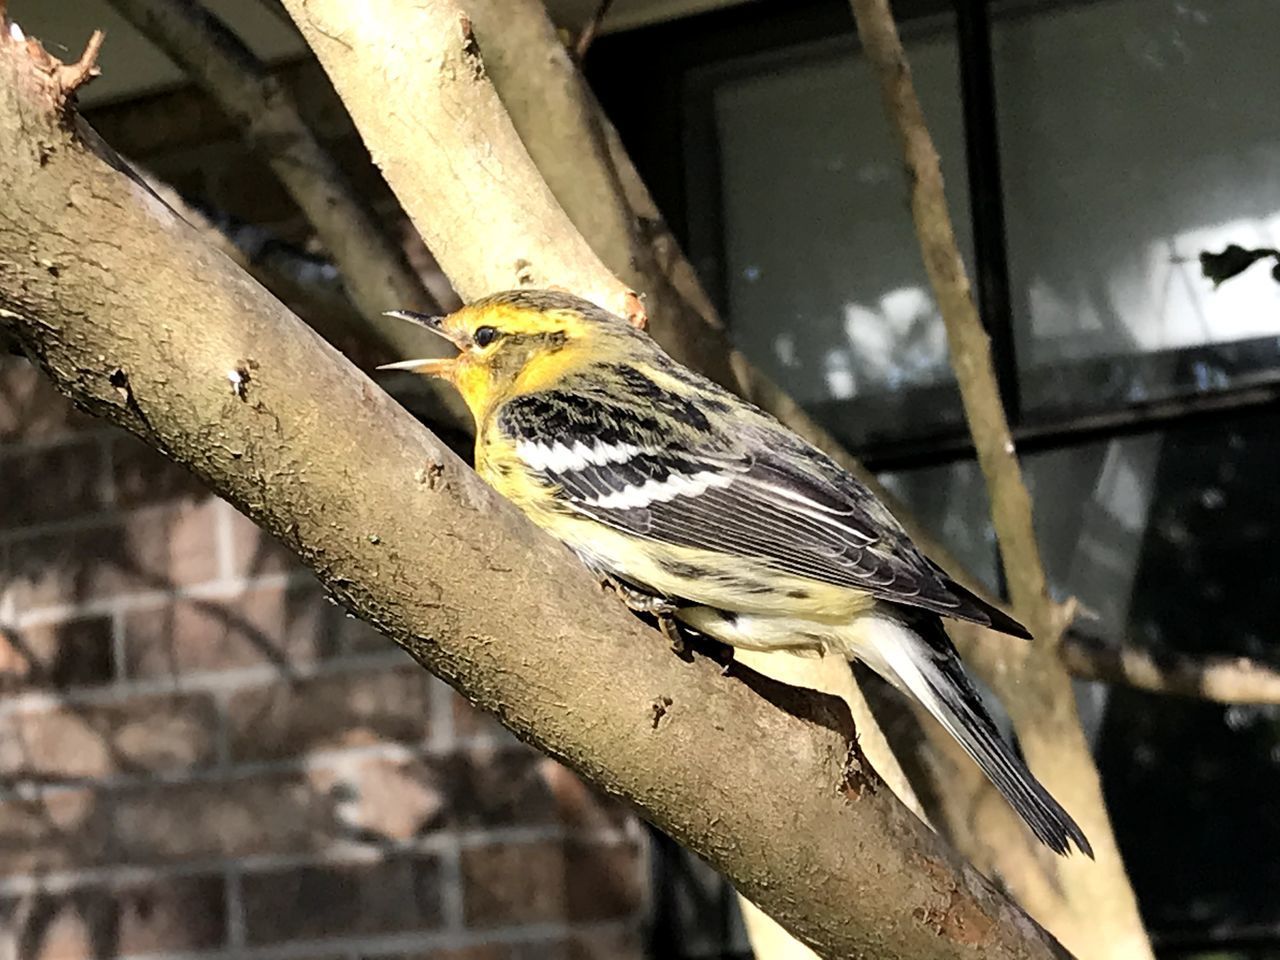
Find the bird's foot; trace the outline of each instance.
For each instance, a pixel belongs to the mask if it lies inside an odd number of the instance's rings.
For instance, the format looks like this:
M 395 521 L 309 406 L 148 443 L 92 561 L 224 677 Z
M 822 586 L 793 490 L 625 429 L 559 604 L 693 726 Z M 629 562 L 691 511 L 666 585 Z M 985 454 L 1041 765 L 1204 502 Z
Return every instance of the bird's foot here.
M 670 644 L 672 651 L 683 659 L 690 659 L 687 641 L 677 620 L 669 613 L 659 613 L 657 619 L 659 628 Z
M 667 598 L 646 592 L 623 582 L 605 573 L 602 578 L 602 586 L 612 589 L 632 612 L 652 615 L 660 618 L 673 616 L 679 606 Z

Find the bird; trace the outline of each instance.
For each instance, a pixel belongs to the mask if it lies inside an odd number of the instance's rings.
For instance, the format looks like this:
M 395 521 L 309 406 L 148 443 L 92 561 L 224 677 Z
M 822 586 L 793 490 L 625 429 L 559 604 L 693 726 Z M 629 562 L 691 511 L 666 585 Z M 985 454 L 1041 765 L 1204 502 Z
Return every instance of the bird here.
M 973 622 L 1016 637 L 1032 637 L 1019 622 L 960 585 L 914 545 L 900 523 L 861 481 L 768 414 L 669 357 L 647 333 L 590 301 L 558 289 L 520 289 L 487 295 L 441 317 L 400 310 L 388 312 L 439 334 L 459 349 L 456 357 L 406 360 L 383 366 L 445 379 L 460 392 L 476 423 L 475 468 L 483 479 L 571 550 L 632 607 L 737 648 L 837 656 L 861 662 L 929 712 L 976 763 L 1039 840 L 1059 854 L 1094 853 L 1082 830 L 1003 738 L 942 625 L 944 617 Z

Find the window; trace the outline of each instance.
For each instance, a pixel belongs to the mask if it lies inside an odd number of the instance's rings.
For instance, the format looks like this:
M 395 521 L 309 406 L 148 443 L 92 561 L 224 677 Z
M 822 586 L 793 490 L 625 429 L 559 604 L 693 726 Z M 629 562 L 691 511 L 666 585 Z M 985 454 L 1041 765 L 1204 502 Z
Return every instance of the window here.
M 1228 245 L 1275 246 L 1280 227 L 1280 122 L 1260 92 L 1280 88 L 1272 63 L 1280 28 L 1261 0 L 1230 6 L 1146 0 L 1008 6 L 992 30 L 1010 309 L 1004 347 L 1014 362 L 1016 427 L 1032 436 L 1095 413 L 1110 421 L 1166 401 L 1275 385 L 1280 376 L 1280 286 L 1260 267 L 1215 290 L 1200 275 L 1198 253 Z M 715 177 L 695 155 L 692 172 L 706 182 L 689 188 L 688 221 L 717 228 L 690 233 L 742 348 L 849 444 L 876 457 L 914 439 L 956 441 L 965 427 L 946 361 L 945 338 L 904 206 L 900 153 L 892 140 L 868 69 L 847 36 L 695 67 L 686 79 L 692 109 L 689 151 L 715 145 Z M 914 76 L 940 153 L 961 249 L 975 272 L 957 43 L 952 17 L 934 14 L 908 23 L 906 33 Z
M 808 44 L 784 58 L 766 53 L 743 63 L 705 68 L 690 77 L 705 104 L 720 158 L 717 192 L 690 191 L 690 220 L 722 224 L 720 294 L 738 346 L 853 447 L 962 429 L 964 424 L 948 363 L 944 331 L 918 254 L 913 226 L 905 212 L 900 155 L 877 97 L 857 94 L 876 89 L 870 69 L 846 40 Z M 961 108 L 955 93 L 957 54 L 954 36 L 944 21 L 913 30 L 912 70 L 939 141 L 965 252 L 970 254 Z M 718 216 L 706 208 L 718 202 Z
M 1043 420 L 1274 381 L 1280 371 L 1280 287 L 1263 268 L 1250 271 L 1215 291 L 1200 274 L 1198 254 L 1228 245 L 1275 246 L 1280 237 L 1280 117 L 1267 106 L 1280 91 L 1274 52 L 1280 48 L 1280 23 L 1269 0 L 1235 0 L 1231 3 L 1111 0 L 998 18 L 993 35 L 1015 342 L 1025 411 Z
M 979 0 L 895 2 L 915 77 L 943 163 L 957 234 L 978 290 L 1035 503 L 1038 530 L 1054 589 L 1078 596 L 1092 615 L 1076 628 L 1101 638 L 1179 650 L 1245 654 L 1280 664 L 1280 524 L 1275 519 L 1280 438 L 1280 284 L 1259 266 L 1215 289 L 1200 276 L 1198 255 L 1228 246 L 1280 247 L 1279 21 L 1267 0 L 1029 0 L 992 4 L 990 29 L 976 28 Z M 739 345 L 872 466 L 970 569 L 997 586 L 998 565 L 981 476 L 972 458 L 937 316 L 907 211 L 900 159 L 842 0 L 778 0 L 602 40 L 588 65 L 598 92 L 721 308 Z M 1084 711 L 1142 909 L 1165 956 L 1187 957 L 1212 948 L 1276 948 L 1280 926 L 1280 830 L 1270 798 L 1280 795 L 1280 710 L 1228 708 L 1082 684 Z M 993 82 L 973 72 L 986 51 Z

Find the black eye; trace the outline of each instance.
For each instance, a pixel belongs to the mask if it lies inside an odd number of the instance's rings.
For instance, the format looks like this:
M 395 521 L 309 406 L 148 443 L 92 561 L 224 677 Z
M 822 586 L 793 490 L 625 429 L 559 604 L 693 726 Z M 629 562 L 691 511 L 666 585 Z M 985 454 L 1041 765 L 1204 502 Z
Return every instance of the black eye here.
M 486 325 L 476 329 L 473 336 L 473 341 L 475 345 L 481 348 L 486 347 L 492 343 L 498 338 L 499 334 L 498 330 L 491 326 Z

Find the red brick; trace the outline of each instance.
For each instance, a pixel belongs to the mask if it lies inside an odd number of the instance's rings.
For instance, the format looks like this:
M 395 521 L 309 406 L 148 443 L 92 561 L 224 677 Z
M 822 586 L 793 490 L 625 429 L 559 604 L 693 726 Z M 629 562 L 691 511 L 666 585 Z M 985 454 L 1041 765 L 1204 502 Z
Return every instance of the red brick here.
M 383 742 L 421 743 L 426 736 L 431 678 L 423 669 L 412 664 L 396 668 L 329 675 L 243 690 L 232 696 L 228 708 L 229 736 L 233 761 L 267 760 L 300 755 L 315 750 L 376 745 Z
M 464 738 L 488 737 L 486 738 L 507 738 L 511 736 L 492 714 L 476 707 L 455 691 L 451 691 L 453 720 L 456 736 Z
M 549 825 L 555 822 L 555 809 L 539 770 L 539 754 L 521 747 L 506 750 L 451 754 L 440 757 L 393 758 L 374 756 L 347 758 L 337 755 L 330 762 L 309 767 L 312 783 L 329 795 L 342 798 L 341 816 L 357 835 L 376 841 L 403 841 L 440 829 Z
M 432 929 L 440 923 L 440 882 L 438 861 L 430 855 L 393 855 L 373 863 L 326 863 L 291 869 L 249 873 L 242 879 L 246 935 L 250 945 L 274 944 L 333 936 L 355 936 L 400 933 Z
M 57 393 L 52 384 L 43 373 L 26 361 L 6 357 L 0 359 L 0 443 L 22 440 L 42 440 L 91 427 L 101 427 L 103 423 L 76 410 L 68 400 Z
M 13 946 L 6 954 L 30 960 L 85 960 L 91 957 L 217 949 L 224 944 L 226 924 L 225 885 L 221 877 L 160 878 L 144 884 L 84 887 L 64 893 L 40 893 L 0 904 L 1 941 Z
M 178 598 L 162 608 L 135 611 L 126 617 L 124 632 L 126 674 L 131 677 L 173 676 L 193 671 L 212 671 L 263 664 L 280 665 L 313 661 L 331 655 L 336 647 L 332 609 L 313 584 L 296 587 L 260 587 L 229 598 Z
M 105 859 L 110 836 L 110 811 L 102 793 L 88 790 L 66 790 L 45 793 L 33 798 L 11 797 L 0 802 L 0 876 L 32 874 L 43 870 L 62 869 L 93 864 Z
M 89 523 L 71 530 L 13 540 L 10 555 L 13 599 L 19 610 L 55 604 L 71 603 L 126 593 L 169 589 L 213 580 L 217 575 L 214 516 L 217 501 L 210 500 L 194 506 L 178 508 L 155 508 L 134 513 L 121 521 Z
M 549 841 L 523 844 L 499 844 L 464 848 L 462 855 L 465 912 L 468 924 L 479 927 L 525 923 L 564 921 L 590 922 L 633 916 L 643 903 L 644 871 L 637 849 L 631 844 L 594 844 Z
M 571 840 L 565 844 L 565 877 L 567 892 L 568 913 L 571 920 L 583 922 L 611 920 L 635 915 L 643 904 L 645 871 L 638 848 L 631 843 L 599 844 Z
M 336 814 L 334 801 L 301 774 L 278 774 L 240 779 L 190 782 L 134 788 L 118 792 L 113 799 L 113 837 L 119 862 L 154 863 L 204 858 L 230 858 L 273 853 L 298 853 L 322 849 L 347 834 Z
M 227 510 L 227 521 L 230 527 L 230 560 L 232 576 L 251 578 L 276 574 L 312 576 L 294 554 L 274 537 L 257 526 L 249 519 L 234 509 Z M 318 581 L 310 581 L 318 602 L 324 605 L 322 621 L 326 635 L 331 637 L 344 653 L 381 653 L 396 649 L 395 644 L 372 627 L 349 614 L 343 607 L 328 598 Z
M 140 696 L 112 704 L 75 705 L 63 704 L 50 708 L 21 709 L 10 712 L 0 719 L 0 774 L 11 779 L 30 777 L 38 780 L 108 777 L 113 775 L 164 772 L 202 767 L 214 762 L 216 717 L 213 701 L 205 695 Z
M 349 654 L 384 653 L 398 648 L 395 643 L 372 626 L 347 614 L 335 605 L 334 610 L 343 616 L 343 624 L 340 632 L 343 651 Z M 405 658 L 410 659 L 406 651 Z
M 555 808 L 539 772 L 540 755 L 519 747 L 507 750 L 452 754 L 441 757 L 393 758 L 374 756 L 348 758 L 337 755 L 329 762 L 309 767 L 310 780 L 321 792 L 341 800 L 340 817 L 356 836 L 378 842 L 409 840 L 438 829 L 549 825 L 555 821 Z
M 553 842 L 522 844 L 498 844 L 465 848 L 462 852 L 462 871 L 465 916 L 468 926 L 487 927 L 532 923 L 564 921 L 568 919 L 564 852 L 561 844 Z
M 441 762 L 443 775 L 442 783 L 448 794 L 448 820 L 453 825 L 472 828 L 519 825 L 550 825 L 556 821 L 554 800 L 542 775 L 542 755 L 520 743 L 499 748 L 462 751 L 446 756 Z
M 9 693 L 32 687 L 67 688 L 108 683 L 113 677 L 111 621 L 105 617 L 88 617 L 18 629 L 0 628 L 0 692 Z
M 14 528 L 98 512 L 108 504 L 106 470 L 103 443 L 94 437 L 90 439 L 0 452 L 0 527 Z
M 112 439 L 111 455 L 112 475 L 116 503 L 129 507 L 150 505 L 176 500 L 202 500 L 211 496 L 206 485 L 186 468 L 175 463 L 132 435 L 122 431 Z

